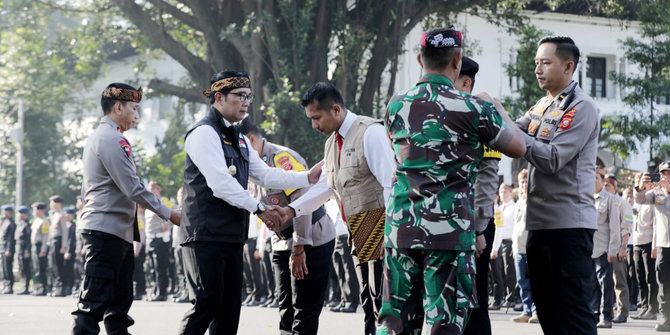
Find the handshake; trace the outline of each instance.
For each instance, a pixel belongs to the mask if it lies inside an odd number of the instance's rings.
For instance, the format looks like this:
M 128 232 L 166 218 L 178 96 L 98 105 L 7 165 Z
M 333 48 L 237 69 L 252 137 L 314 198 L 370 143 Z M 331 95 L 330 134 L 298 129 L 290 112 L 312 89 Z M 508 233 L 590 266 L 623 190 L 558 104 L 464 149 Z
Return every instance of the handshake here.
M 285 207 L 265 205 L 265 210 L 257 216 L 262 220 L 270 230 L 276 231 L 280 229 L 283 224 L 288 221 L 295 217 L 295 212 L 293 208 L 289 207 Z

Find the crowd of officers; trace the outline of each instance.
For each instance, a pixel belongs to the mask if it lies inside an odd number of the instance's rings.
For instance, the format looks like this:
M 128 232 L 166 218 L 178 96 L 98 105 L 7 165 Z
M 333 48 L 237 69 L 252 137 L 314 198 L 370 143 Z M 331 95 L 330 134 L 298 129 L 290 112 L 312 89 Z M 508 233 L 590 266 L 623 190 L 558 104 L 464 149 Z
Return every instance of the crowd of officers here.
M 667 224 L 670 213 L 664 208 L 663 200 L 668 191 L 664 185 L 670 181 L 670 161 L 659 165 L 660 179 L 658 183 L 651 182 L 650 174 L 640 172 L 635 175 L 632 187 L 619 188 L 618 178 L 602 169 L 596 169 L 596 187 L 594 194 L 598 216 L 598 229 L 594 235 L 594 248 L 592 256 L 596 286 L 591 306 L 595 315 L 599 318 L 598 328 L 611 328 L 613 323 L 626 323 L 627 319 L 656 320 L 660 317 L 659 298 L 659 285 L 668 284 L 666 280 L 668 272 L 658 257 L 658 252 L 668 238 Z M 527 170 L 523 169 L 518 176 L 518 187 L 514 189 L 508 185 L 501 183 L 495 206 L 495 235 L 491 254 L 488 292 L 493 299 L 488 310 L 500 310 L 502 306 L 523 312 L 510 320 L 521 323 L 538 323 L 537 312 L 532 298 L 531 289 L 527 276 L 526 253 L 527 232 L 525 219 L 528 178 Z M 644 194 L 650 190 L 655 196 L 652 204 Z M 633 311 L 640 311 L 631 316 Z
M 77 209 L 72 207 L 62 208 L 63 198 L 57 195 L 50 198 L 49 204 L 37 202 L 32 205 L 32 212 L 26 205 L 15 209 L 19 218 L 14 218 L 14 208 L 11 204 L 2 206 L 2 221 L 0 227 L 0 250 L 2 254 L 2 294 L 9 294 L 62 297 L 71 295 L 77 297 L 80 283 L 83 276 L 83 265 L 85 257 L 81 237 L 76 231 Z M 135 263 L 133 278 L 135 300 L 158 301 L 167 301 L 170 295 L 175 303 L 186 303 L 188 299 L 178 227 L 152 213 L 139 207 L 138 217 L 141 241 L 134 243 Z M 249 237 L 245 245 L 243 302 L 245 306 L 279 307 L 273 271 L 270 262 L 273 232 L 252 214 L 249 229 Z M 359 286 L 357 281 L 350 247 L 347 241 L 348 233 L 342 221 L 339 209 L 335 201 L 331 200 L 325 206 L 339 241 L 333 253 L 333 261 L 328 281 L 328 294 L 325 304 L 331 311 L 350 313 L 356 312 L 359 302 Z M 151 191 L 170 207 L 175 205 L 162 195 L 162 185 L 152 180 L 148 186 Z M 19 281 L 16 275 L 17 269 L 20 279 L 19 290 L 15 292 L 15 283 Z M 181 199 L 182 193 L 180 188 L 176 199 Z M 77 206 L 81 206 L 81 200 L 77 196 Z

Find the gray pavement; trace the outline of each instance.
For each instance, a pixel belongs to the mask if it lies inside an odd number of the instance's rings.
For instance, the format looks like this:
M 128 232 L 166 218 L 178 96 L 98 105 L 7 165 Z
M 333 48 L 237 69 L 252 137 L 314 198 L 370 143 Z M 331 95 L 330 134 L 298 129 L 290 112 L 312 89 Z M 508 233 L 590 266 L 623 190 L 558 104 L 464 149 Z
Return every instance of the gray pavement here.
M 71 311 L 76 307 L 76 300 L 70 297 L 60 298 L 7 295 L 0 295 L 0 334 L 24 334 L 37 335 L 68 334 L 71 328 Z M 190 305 L 167 302 L 153 302 L 135 301 L 129 313 L 137 322 L 129 329 L 132 334 L 176 334 L 181 318 Z M 254 307 L 242 307 L 239 334 L 278 334 L 278 316 L 277 309 Z M 358 313 L 349 314 L 335 313 L 324 309 L 320 318 L 320 334 L 362 334 L 363 313 L 359 307 Z M 510 310 L 508 314 L 503 311 L 491 311 L 493 335 L 528 335 L 543 334 L 538 324 L 516 324 L 508 320 L 517 313 Z M 661 334 L 654 331 L 655 321 L 638 321 L 629 319 L 629 323 L 616 325 L 611 329 L 600 330 L 598 334 L 611 335 L 632 335 Z M 100 334 L 105 334 L 104 329 Z

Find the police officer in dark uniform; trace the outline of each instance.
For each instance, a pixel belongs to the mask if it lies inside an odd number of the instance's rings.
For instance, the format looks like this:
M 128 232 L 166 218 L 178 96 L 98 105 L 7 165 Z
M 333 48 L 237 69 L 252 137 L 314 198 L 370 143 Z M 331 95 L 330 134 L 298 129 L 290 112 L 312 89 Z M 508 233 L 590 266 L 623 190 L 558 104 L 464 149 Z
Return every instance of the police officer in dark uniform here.
M 22 206 L 18 209 L 19 217 L 15 238 L 18 247 L 17 254 L 20 272 L 24 279 L 24 290 L 16 294 L 25 295 L 30 293 L 29 288 L 29 284 L 32 277 L 31 260 L 31 225 L 28 219 L 29 210 L 26 206 Z
M 75 268 L 74 268 L 76 257 L 76 224 L 75 220 L 76 210 L 73 208 L 65 208 L 65 220 L 69 238 L 67 245 L 63 245 L 66 249 L 64 256 L 63 267 L 63 279 L 64 295 L 68 296 L 72 294 L 75 278 Z
M 127 328 L 135 323 L 128 314 L 133 300 L 133 284 L 132 279 L 134 263 L 133 240 L 139 240 L 139 230 L 137 224 L 137 204 L 156 213 L 164 219 L 170 219 L 175 225 L 180 223 L 180 212 L 171 210 L 143 185 L 137 176 L 131 145 L 122 133 L 133 127 L 139 118 L 138 109 L 142 96 L 142 90 L 125 84 L 112 83 L 102 93 L 101 104 L 104 115 L 99 125 L 87 140 L 83 153 L 83 172 L 82 197 L 84 205 L 77 230 L 82 236 L 86 257 L 84 268 L 85 276 L 76 311 L 72 312 L 74 317 L 73 334 L 99 334 L 99 322 L 103 321 L 108 334 L 127 334 Z
M 475 183 L 475 220 L 477 255 L 475 262 L 476 269 L 475 282 L 479 307 L 473 309 L 469 320 L 462 334 L 469 335 L 491 335 L 491 325 L 488 313 L 488 278 L 490 257 L 495 231 L 493 216 L 494 199 L 498 188 L 499 178 L 497 173 L 501 157 L 501 153 L 485 146 L 485 151 Z M 463 56 L 462 61 L 461 72 L 454 86 L 459 91 L 471 94 L 479 68 L 479 64 L 470 58 Z
M 14 281 L 13 270 L 13 261 L 15 250 L 15 235 L 16 225 L 12 216 L 13 214 L 13 207 L 9 205 L 2 206 L 3 217 L 0 223 L 0 249 L 2 265 L 4 288 L 2 292 L 4 294 L 12 294 Z
M 236 334 L 238 325 L 241 305 L 242 272 L 243 264 L 242 257 L 243 245 L 247 238 L 250 212 L 254 212 L 262 221 L 281 222 L 280 216 L 275 209 L 265 205 L 251 196 L 246 189 L 249 179 L 260 186 L 284 189 L 298 189 L 317 181 L 320 174 L 320 166 L 309 174 L 305 172 L 297 173 L 268 167 L 250 146 L 248 139 L 240 133 L 240 127 L 232 124 L 243 119 L 253 98 L 248 74 L 234 71 L 222 71 L 211 78 L 211 88 L 203 93 L 210 99 L 211 105 L 207 115 L 190 128 L 186 135 L 185 148 L 187 154 L 184 175 L 184 198 L 182 231 L 185 237 L 182 250 L 190 297 L 193 307 L 185 314 L 179 334 L 202 334 L 209 328 L 210 334 Z

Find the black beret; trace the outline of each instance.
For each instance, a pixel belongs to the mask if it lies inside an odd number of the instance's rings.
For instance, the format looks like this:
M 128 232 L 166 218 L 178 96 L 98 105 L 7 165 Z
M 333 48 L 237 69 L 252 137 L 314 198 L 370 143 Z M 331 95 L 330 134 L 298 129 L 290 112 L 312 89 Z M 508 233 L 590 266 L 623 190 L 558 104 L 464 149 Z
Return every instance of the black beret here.
M 461 68 L 460 75 L 465 75 L 471 78 L 474 78 L 477 73 L 478 73 L 479 67 L 478 63 L 468 57 L 464 56 L 462 58 L 462 64 Z
M 41 202 L 36 202 L 32 204 L 32 207 L 38 210 L 43 210 L 47 208 L 47 205 L 45 203 Z
M 29 209 L 25 206 L 21 206 L 20 208 L 19 206 L 18 212 L 22 214 L 26 214 L 29 213 Z

